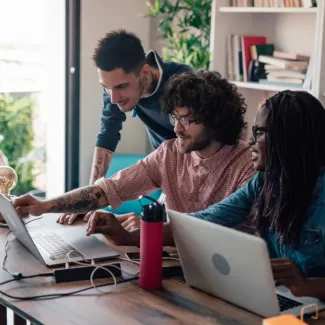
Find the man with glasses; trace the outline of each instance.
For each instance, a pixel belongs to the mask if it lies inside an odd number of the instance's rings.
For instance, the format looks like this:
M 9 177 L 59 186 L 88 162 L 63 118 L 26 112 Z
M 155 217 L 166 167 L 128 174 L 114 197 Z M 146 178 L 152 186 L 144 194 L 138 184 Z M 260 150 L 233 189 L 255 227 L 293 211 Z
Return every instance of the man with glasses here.
M 106 34 L 104 38 L 100 39 L 94 52 L 93 59 L 98 70 L 99 82 L 103 88 L 103 105 L 101 117 L 101 124 L 95 147 L 90 179 L 90 185 L 100 178 L 105 176 L 109 167 L 115 150 L 121 137 L 120 133 L 123 123 L 126 119 L 126 113 L 132 111 L 132 116 L 140 118 L 146 126 L 151 145 L 156 149 L 163 141 L 175 138 L 175 134 L 167 116 L 161 114 L 159 100 L 164 84 L 172 75 L 192 70 L 189 66 L 173 62 L 167 62 L 162 60 L 157 52 L 151 50 L 145 53 L 140 40 L 135 34 L 122 30 L 115 30 Z M 72 223 L 78 215 L 65 214 L 58 220 L 61 222 L 68 221 Z M 138 136 L 135 131 L 134 137 Z M 90 214 L 85 217 L 86 221 Z
M 161 99 L 162 112 L 168 116 L 176 134 L 177 138 L 163 142 L 156 150 L 134 165 L 121 171 L 107 179 L 101 178 L 92 185 L 77 189 L 52 200 L 39 201 L 35 198 L 27 195 L 17 199 L 15 205 L 22 214 L 26 213 L 37 215 L 49 212 L 60 212 L 83 213 L 110 205 L 115 210 L 123 201 L 137 199 L 140 195 L 144 195 L 161 187 L 166 196 L 166 206 L 171 209 L 182 212 L 192 212 L 199 211 L 227 197 L 247 182 L 255 172 L 254 171 L 248 144 L 239 139 L 245 125 L 243 118 L 246 110 L 246 105 L 242 96 L 238 92 L 236 87 L 221 77 L 219 73 L 211 71 L 196 71 L 173 76 L 166 84 Z M 129 233 L 113 215 L 105 211 L 96 211 L 88 223 L 95 226 L 90 232 L 105 232 L 109 228 L 112 237 L 112 226 L 117 239 L 116 243 L 123 245 Z

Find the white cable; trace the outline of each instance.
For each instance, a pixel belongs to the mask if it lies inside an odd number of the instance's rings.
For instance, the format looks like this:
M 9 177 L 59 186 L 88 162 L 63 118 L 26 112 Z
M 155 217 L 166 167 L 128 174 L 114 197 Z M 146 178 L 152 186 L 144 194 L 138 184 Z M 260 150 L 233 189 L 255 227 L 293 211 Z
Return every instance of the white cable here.
M 115 268 L 119 270 L 123 273 L 130 276 L 134 276 L 134 277 L 138 276 L 140 272 L 135 273 L 130 273 L 123 270 L 115 265 L 115 262 L 110 263 L 102 265 L 97 265 L 94 261 L 93 259 L 87 259 L 89 260 L 91 264 L 71 260 L 70 254 L 73 252 L 78 252 L 85 262 L 87 260 L 84 255 L 80 252 L 75 250 L 70 250 L 66 255 L 66 265 L 67 269 L 69 266 L 69 262 L 72 262 L 78 265 L 85 266 L 91 266 L 95 267 L 91 274 L 90 279 L 91 284 L 93 287 L 95 289 L 102 294 L 106 294 L 111 293 L 102 290 L 98 288 L 96 284 L 94 282 L 94 276 L 97 271 L 97 270 L 101 269 L 109 273 L 110 275 L 113 279 L 115 288 L 117 284 L 117 280 L 113 272 L 105 268 L 105 266 L 110 266 Z M 138 265 L 140 264 L 139 259 L 132 259 L 120 257 L 119 256 L 119 260 Z M 172 257 L 163 257 L 163 260 L 173 260 L 180 261 L 180 259 Z
M 139 259 L 134 259 L 119 257 L 120 260 L 135 264 L 139 265 L 140 264 L 139 260 L 140 261 Z
M 171 257 L 163 257 L 163 260 L 173 260 L 180 261 L 180 259 L 179 258 Z
M 102 266 L 96 266 L 91 274 L 90 279 L 91 284 L 94 288 L 95 289 L 103 294 L 105 294 L 110 293 L 105 291 L 104 291 L 98 288 L 95 283 L 94 284 L 93 278 L 95 274 L 98 269 L 102 269 L 106 271 L 110 274 L 114 281 L 114 287 L 116 287 L 117 283 L 116 277 L 115 276 L 112 271 L 111 271 L 107 269 Z M 122 271 L 121 268 L 118 267 L 114 265 L 110 265 L 113 266 Z
M 111 292 L 106 292 L 98 288 L 96 284 L 94 282 L 94 276 L 98 269 L 102 269 L 110 274 L 113 279 L 114 283 L 114 288 L 117 284 L 117 280 L 113 272 L 105 268 L 105 266 L 109 266 L 114 267 L 119 270 L 123 273 L 130 276 L 135 277 L 139 275 L 139 272 L 135 273 L 130 273 L 123 270 L 115 265 L 115 262 L 110 263 L 102 265 L 97 265 L 94 261 L 93 259 L 89 259 L 91 262 L 91 264 L 71 260 L 70 253 L 75 252 L 79 253 L 82 257 L 85 262 L 87 260 L 84 255 L 80 252 L 75 250 L 70 250 L 66 255 L 66 266 L 67 264 L 69 268 L 69 262 L 75 263 L 75 264 L 83 266 L 91 266 L 95 267 L 91 274 L 90 279 L 91 285 L 98 291 L 103 294 L 107 294 Z M 127 262 L 131 263 L 133 261 L 121 258 L 123 260 Z M 140 263 L 137 262 L 133 262 L 133 263 L 138 264 Z

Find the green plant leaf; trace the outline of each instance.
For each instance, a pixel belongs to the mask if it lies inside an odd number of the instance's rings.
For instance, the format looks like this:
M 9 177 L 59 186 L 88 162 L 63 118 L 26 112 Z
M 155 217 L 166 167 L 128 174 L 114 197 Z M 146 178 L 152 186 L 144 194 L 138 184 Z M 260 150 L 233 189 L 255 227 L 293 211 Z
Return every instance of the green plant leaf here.
M 160 18 L 158 26 L 160 33 L 159 39 L 163 39 L 163 48 L 162 55 L 165 60 L 187 64 L 191 66 L 195 69 L 201 68 L 205 69 L 209 68 L 210 60 L 209 44 L 210 40 L 211 6 L 211 0 L 178 0 L 174 1 L 164 0 L 156 0 L 152 3 L 146 3 L 149 11 L 147 16 Z

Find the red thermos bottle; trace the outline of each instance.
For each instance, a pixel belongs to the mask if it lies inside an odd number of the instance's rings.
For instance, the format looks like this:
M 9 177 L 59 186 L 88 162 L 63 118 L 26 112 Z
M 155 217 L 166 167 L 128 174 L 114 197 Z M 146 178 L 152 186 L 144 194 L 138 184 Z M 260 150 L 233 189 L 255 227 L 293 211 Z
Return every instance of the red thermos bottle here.
M 165 207 L 149 197 L 143 196 L 139 198 L 145 197 L 155 203 L 143 206 L 140 224 L 140 277 L 140 287 L 147 290 L 156 290 L 162 287 L 162 265 L 163 243 L 163 223 L 165 219 Z

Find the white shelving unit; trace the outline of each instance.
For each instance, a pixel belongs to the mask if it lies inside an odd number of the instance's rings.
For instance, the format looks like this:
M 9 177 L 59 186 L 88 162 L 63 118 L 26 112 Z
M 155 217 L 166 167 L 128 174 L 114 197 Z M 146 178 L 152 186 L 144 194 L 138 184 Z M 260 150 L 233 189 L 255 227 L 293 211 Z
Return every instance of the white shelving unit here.
M 235 13 L 317 13 L 318 8 L 273 8 L 253 7 L 220 7 L 218 12 Z
M 211 54 L 211 69 L 216 70 L 223 76 L 227 76 L 227 34 L 266 36 L 268 43 L 273 43 L 277 50 L 302 54 L 309 55 L 313 58 L 312 88 L 307 90 L 318 98 L 325 104 L 325 52 L 324 31 L 325 1 L 319 0 L 317 8 L 283 8 L 243 7 L 229 7 L 229 0 L 213 0 L 211 19 L 211 40 L 210 44 Z M 237 86 L 246 99 L 248 107 L 246 118 L 248 124 L 251 124 L 255 116 L 258 105 L 265 95 L 265 91 L 269 95 L 286 89 L 299 90 L 298 87 L 286 88 L 274 85 L 268 85 L 251 82 L 243 82 L 233 81 Z

